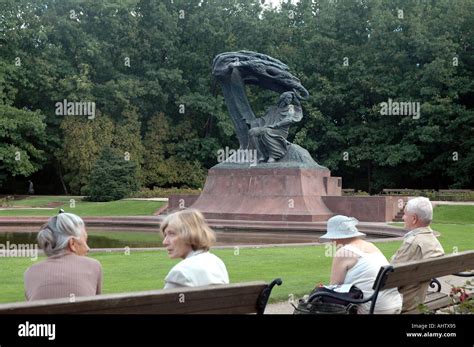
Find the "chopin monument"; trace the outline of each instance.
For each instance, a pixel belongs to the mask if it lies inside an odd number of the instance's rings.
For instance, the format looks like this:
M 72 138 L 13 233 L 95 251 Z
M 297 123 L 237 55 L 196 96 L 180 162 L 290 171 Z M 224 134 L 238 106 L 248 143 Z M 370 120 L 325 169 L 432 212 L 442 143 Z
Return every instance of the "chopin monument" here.
M 213 77 L 220 83 L 228 110 L 233 123 L 240 147 L 234 155 L 210 169 L 202 194 L 191 207 L 201 210 L 207 218 L 229 220 L 308 222 L 325 221 L 334 214 L 326 205 L 322 198 L 326 196 L 341 197 L 341 178 L 331 176 L 329 169 L 317 164 L 307 150 L 287 140 L 289 128 L 304 117 L 300 102 L 309 96 L 308 92 L 297 78 L 289 72 L 289 67 L 280 61 L 267 55 L 248 51 L 221 53 L 214 58 L 212 69 Z M 274 105 L 269 105 L 264 115 L 255 115 L 248 100 L 245 89 L 246 84 L 252 84 L 278 93 Z

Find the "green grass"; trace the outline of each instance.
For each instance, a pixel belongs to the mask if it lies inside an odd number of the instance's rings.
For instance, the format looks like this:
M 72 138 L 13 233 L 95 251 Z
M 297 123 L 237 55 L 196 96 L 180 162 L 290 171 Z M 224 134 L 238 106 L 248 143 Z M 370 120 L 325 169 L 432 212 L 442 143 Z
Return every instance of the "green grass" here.
M 71 198 L 76 201 L 80 201 L 82 197 L 78 196 L 31 196 L 24 199 L 15 200 L 11 201 L 12 207 L 20 207 L 24 206 L 39 207 L 45 207 L 48 203 L 53 202 L 61 202 L 69 204 Z
M 21 200 L 15 201 L 14 206 L 34 206 L 38 207 L 43 206 L 50 202 L 62 202 L 63 206 L 58 206 L 51 210 L 26 209 L 12 210 L 0 210 L 0 216 L 51 216 L 55 215 L 61 207 L 67 212 L 74 213 L 82 217 L 87 216 L 142 216 L 153 215 L 154 212 L 163 206 L 164 202 L 152 201 L 122 200 L 107 202 L 89 202 L 80 200 L 80 197 L 64 196 L 42 196 L 40 197 L 33 197 Z M 73 208 L 70 202 L 73 198 L 75 206 Z
M 239 254 L 234 255 L 234 249 L 218 250 L 212 251 L 225 262 L 229 273 L 231 282 L 236 283 L 257 280 L 264 280 L 269 281 L 280 276 L 284 281 L 285 285 L 276 289 L 273 294 L 273 300 L 286 300 L 289 294 L 302 295 L 309 291 L 311 287 L 319 283 L 328 281 L 331 262 L 331 257 L 324 257 L 324 247 L 320 246 L 312 247 L 284 248 L 240 249 Z M 103 267 L 104 275 L 104 293 L 111 293 L 158 289 L 163 287 L 166 274 L 177 261 L 168 259 L 167 254 L 163 251 L 150 251 L 136 252 L 132 251 L 129 256 L 124 253 L 94 253 L 89 256 L 100 261 Z M 2 258 L 0 262 L 2 270 L 0 274 L 1 291 L 0 302 L 10 302 L 23 300 L 23 273 L 33 262 L 27 258 Z
M 283 279 L 283 286 L 275 288 L 272 294 L 271 302 L 287 300 L 292 293 L 296 299 L 306 294 L 316 285 L 320 283 L 328 283 L 332 258 L 325 255 L 326 249 L 323 244 L 319 246 L 263 248 L 255 249 L 240 249 L 237 256 L 234 249 L 213 250 L 226 264 L 232 283 L 259 280 L 269 281 L 279 277 Z M 100 261 L 104 271 L 104 293 L 112 293 L 158 289 L 163 287 L 166 274 L 177 261 L 169 259 L 164 251 L 149 251 L 133 252 L 129 255 L 122 253 L 92 253 L 90 256 Z M 443 218 L 438 218 L 432 228 L 442 234 L 439 239 L 447 253 L 474 249 L 474 231 L 472 226 L 468 224 L 458 224 L 446 223 L 458 214 L 463 222 L 469 221 L 469 217 L 474 211 L 462 209 L 461 214 L 454 210 L 460 206 L 450 206 Z M 0 258 L 0 302 L 24 301 L 23 273 L 33 263 L 29 258 Z M 401 240 L 389 242 L 375 242 L 389 260 L 401 244 Z M 159 237 L 158 233 L 135 233 L 136 237 L 141 239 Z M 114 236 L 124 239 L 131 237 L 129 233 L 113 232 Z
M 467 225 L 469 224 L 474 225 L 474 205 L 440 205 L 436 206 L 433 212 L 433 225 L 444 224 Z M 397 226 L 403 226 L 403 223 L 389 223 Z
M 433 213 L 434 219 L 433 223 L 462 224 L 470 224 L 474 225 L 474 205 L 462 205 L 458 206 L 452 205 L 440 205 L 435 208 Z
M 439 238 L 439 240 L 443 246 L 446 253 L 450 253 L 457 251 L 474 250 L 474 227 L 471 225 L 443 224 L 436 224 L 436 223 L 432 225 L 432 229 L 439 232 L 441 235 Z
M 332 258 L 325 255 L 326 247 L 322 246 L 265 248 L 255 249 L 240 249 L 236 256 L 234 249 L 213 250 L 226 264 L 232 283 L 260 280 L 270 281 L 278 277 L 282 278 L 284 283 L 281 287 L 274 288 L 271 302 L 287 300 L 291 293 L 296 297 L 300 297 L 309 292 L 316 284 L 329 282 Z M 89 256 L 101 261 L 104 271 L 104 293 L 111 293 L 157 289 L 162 288 L 164 284 L 163 280 L 170 269 L 178 261 L 169 259 L 164 251 L 146 251 L 132 252 L 129 256 L 124 253 L 93 253 Z M 23 301 L 23 272 L 33 263 L 29 258 L 0 258 L 1 269 L 0 276 L 1 289 L 0 302 Z M 454 246 L 459 251 L 474 249 L 474 239 L 472 235 L 472 231 L 467 225 L 433 225 L 433 228 L 441 233 L 440 241 L 447 253 L 452 252 Z M 400 245 L 400 241 L 376 243 L 388 259 L 394 254 Z M 152 237 L 153 233 L 149 235 L 141 235 L 141 237 Z

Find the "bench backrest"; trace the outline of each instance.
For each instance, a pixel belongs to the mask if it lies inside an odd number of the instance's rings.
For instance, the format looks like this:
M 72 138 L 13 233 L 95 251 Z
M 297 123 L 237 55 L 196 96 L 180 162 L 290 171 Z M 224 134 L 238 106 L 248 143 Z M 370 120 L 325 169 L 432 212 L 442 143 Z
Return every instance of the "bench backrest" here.
M 167 290 L 158 290 L 113 294 L 109 294 L 86 297 L 77 297 L 74 302 L 70 302 L 69 298 L 44 300 L 16 303 L 0 304 L 0 314 L 188 314 L 192 313 L 209 314 L 236 314 L 257 313 L 259 297 L 262 292 L 267 286 L 263 281 L 254 282 L 186 288 Z
M 415 285 L 418 283 L 430 281 L 429 279 L 452 274 L 458 272 L 466 271 L 474 269 L 474 251 L 467 251 L 454 254 L 450 254 L 440 257 L 427 259 L 394 265 L 392 271 L 387 273 L 385 280 L 382 284 L 381 290 L 408 285 Z
M 411 192 L 415 192 L 420 191 L 422 190 L 414 189 L 408 189 L 404 188 L 406 189 L 383 189 L 382 191 L 386 193 L 390 193 L 392 192 L 396 193 Z

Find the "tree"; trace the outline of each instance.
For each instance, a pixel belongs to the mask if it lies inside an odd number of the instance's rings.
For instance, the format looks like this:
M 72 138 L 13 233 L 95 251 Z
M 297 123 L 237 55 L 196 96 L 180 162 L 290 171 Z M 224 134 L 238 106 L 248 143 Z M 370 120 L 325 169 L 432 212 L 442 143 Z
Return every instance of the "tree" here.
M 169 126 L 164 114 L 160 113 L 153 116 L 148 122 L 147 127 L 147 131 L 144 138 L 145 151 L 143 172 L 144 172 L 144 184 L 149 187 L 160 186 L 166 186 L 168 182 L 168 174 L 166 166 L 164 163 L 165 155 L 164 145 L 167 140 L 168 142 L 169 134 Z
M 148 186 L 196 186 L 205 177 L 205 171 L 216 163 L 216 149 L 237 147 L 237 142 L 218 84 L 214 91 L 210 68 L 213 57 L 220 52 L 246 49 L 265 53 L 283 61 L 310 92 L 310 98 L 303 102 L 303 120 L 290 129 L 289 140 L 307 148 L 315 159 L 343 178 L 343 186 L 375 192 L 387 187 L 442 188 L 471 188 L 474 175 L 474 149 L 472 133 L 474 118 L 474 41 L 474 2 L 470 0 L 449 1 L 360 0 L 356 1 L 313 0 L 285 1 L 278 10 L 263 5 L 261 0 L 176 0 L 170 1 L 132 0 L 88 2 L 80 0 L 46 0 L 39 2 L 24 0 L 2 0 L 0 6 L 0 105 L 20 110 L 38 110 L 45 118 L 45 145 L 34 144 L 44 152 L 43 167 L 34 169 L 43 180 L 64 171 L 64 181 L 76 195 L 87 187 L 92 167 L 105 144 L 128 153 L 141 172 L 139 181 Z M 88 120 L 54 115 L 54 104 L 63 100 L 95 102 L 103 119 Z M 400 115 L 382 116 L 379 103 L 389 100 L 421 103 L 420 119 Z M 246 90 L 250 102 L 258 117 L 278 98 L 275 93 L 250 87 Z M 12 179 L 12 172 L 4 169 L 3 176 Z M 152 119 L 162 112 L 160 122 Z
M 144 138 L 145 152 L 144 169 L 145 185 L 151 188 L 155 186 L 162 187 L 186 187 L 197 188 L 202 186 L 204 182 L 205 174 L 200 162 L 196 156 L 199 152 L 198 148 L 200 144 L 188 140 L 193 137 L 189 123 L 182 123 L 188 125 L 185 131 L 178 128 L 172 130 L 168 121 L 163 113 L 159 113 L 151 118 L 148 123 L 148 128 Z M 195 148 L 191 148 L 194 143 Z
M 125 159 L 133 161 L 136 167 L 136 177 L 138 177 L 140 185 L 143 180 L 141 166 L 143 163 L 144 147 L 141 138 L 141 121 L 140 123 L 136 107 L 129 105 L 122 111 L 122 119 L 116 122 L 114 134 L 113 136 L 112 147 L 120 151 Z
M 40 111 L 20 110 L 12 106 L 0 105 L 0 187 L 9 176 L 22 176 L 27 177 L 41 169 L 44 162 L 45 157 L 43 148 L 46 142 L 46 138 L 44 118 Z
M 102 152 L 99 158 L 93 166 L 90 178 L 90 182 L 88 188 L 88 200 L 93 201 L 109 201 L 122 199 L 139 188 L 137 176 L 136 163 L 130 160 L 126 160 L 116 151 L 109 147 L 105 147 Z
M 65 170 L 64 178 L 70 189 L 72 194 L 82 194 L 86 193 L 89 183 L 92 169 L 102 150 L 106 147 L 111 145 L 113 137 L 114 125 L 110 118 L 100 115 L 90 120 L 83 116 L 66 116 L 60 125 L 63 132 L 63 142 L 62 149 L 59 153 L 61 162 Z

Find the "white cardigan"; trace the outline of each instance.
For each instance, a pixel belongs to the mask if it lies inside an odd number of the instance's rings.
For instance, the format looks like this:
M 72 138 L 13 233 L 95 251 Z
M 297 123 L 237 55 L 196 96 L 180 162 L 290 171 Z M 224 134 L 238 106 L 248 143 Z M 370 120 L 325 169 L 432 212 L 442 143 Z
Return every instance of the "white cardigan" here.
M 211 253 L 200 250 L 190 252 L 187 257 L 173 267 L 166 277 L 164 289 L 183 287 L 189 287 L 204 286 L 214 284 L 229 284 L 229 278 L 225 265 L 220 258 Z

